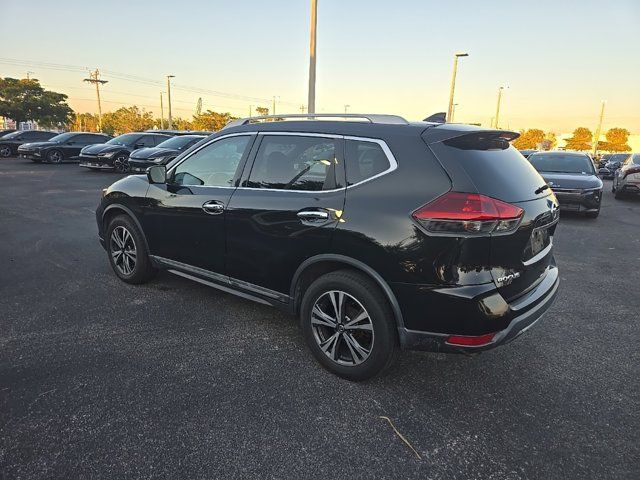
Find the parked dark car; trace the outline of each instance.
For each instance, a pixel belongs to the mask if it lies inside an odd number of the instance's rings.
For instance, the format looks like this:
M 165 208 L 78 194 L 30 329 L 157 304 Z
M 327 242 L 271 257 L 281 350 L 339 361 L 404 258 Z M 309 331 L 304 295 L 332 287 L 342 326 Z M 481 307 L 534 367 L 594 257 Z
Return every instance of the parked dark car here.
M 630 157 L 631 153 L 622 153 L 618 154 L 612 154 L 609 158 L 606 164 L 601 168 L 599 168 L 598 173 L 602 178 L 610 179 L 614 178 L 616 172 L 626 160 Z
M 599 169 L 605 167 L 606 164 L 609 160 L 614 154 L 602 154 L 598 161 L 598 167 Z
M 559 277 L 553 253 L 553 236 L 559 216 L 557 200 L 540 175 L 509 142 L 519 135 L 513 132 L 483 129 L 465 124 L 410 123 L 400 117 L 384 115 L 345 116 L 346 121 L 324 120 L 295 121 L 301 116 L 291 115 L 292 120 L 257 123 L 254 118 L 234 122 L 165 166 L 151 166 L 145 175 L 130 175 L 105 189 L 96 213 L 100 240 L 117 277 L 131 284 L 145 283 L 159 269 L 299 315 L 305 338 L 314 356 L 325 368 L 347 379 L 360 380 L 373 376 L 391 363 L 396 347 L 444 352 L 477 352 L 507 343 L 529 328 L 546 312 L 556 296 Z
M 537 152 L 537 150 L 533 149 L 523 149 L 525 150 L 520 150 L 520 153 L 526 158 L 527 158 L 532 154 Z
M 1 138 L 9 134 L 10 133 L 12 133 L 18 130 L 14 129 L 3 129 L 5 130 L 0 130 L 0 138 Z
M 206 137 L 202 135 L 183 135 L 170 138 L 161 143 L 156 147 L 144 148 L 133 151 L 130 155 L 128 160 L 130 172 L 145 172 L 148 167 L 154 165 L 166 165 L 170 161 L 183 152 L 187 150 L 198 142 Z
M 55 132 L 34 130 L 30 130 L 28 131 L 16 131 L 7 134 L 0 139 L 0 157 L 8 157 L 14 155 L 18 155 L 18 147 L 26 143 L 33 142 L 45 141 L 59 134 Z
M 560 204 L 561 210 L 585 213 L 589 217 L 594 218 L 599 215 L 602 197 L 603 184 L 596 174 L 594 165 L 590 156 L 583 153 L 559 151 L 539 152 L 531 155 L 528 159 L 543 177 L 555 194 Z
M 640 153 L 636 153 L 629 156 L 619 169 L 616 172 L 612 184 L 612 191 L 616 199 L 618 199 L 630 195 L 636 195 L 640 194 Z
M 163 134 L 171 136 L 196 135 L 202 135 L 207 136 L 212 134 L 214 132 L 207 131 L 203 131 L 181 130 L 174 130 L 154 129 L 150 129 L 145 131 L 147 133 L 156 133 Z
M 82 150 L 80 154 L 80 166 L 97 170 L 114 170 L 120 173 L 124 173 L 128 171 L 128 159 L 131 152 L 137 149 L 148 147 L 154 147 L 166 140 L 170 138 L 168 135 L 139 132 L 134 132 L 121 135 L 114 138 L 105 143 L 90 146 Z
M 18 153 L 21 158 L 29 159 L 35 162 L 60 163 L 70 161 L 77 161 L 81 150 L 88 145 L 104 142 L 112 137 L 99 133 L 77 132 L 68 132 L 51 137 L 48 141 L 23 144 L 18 149 Z

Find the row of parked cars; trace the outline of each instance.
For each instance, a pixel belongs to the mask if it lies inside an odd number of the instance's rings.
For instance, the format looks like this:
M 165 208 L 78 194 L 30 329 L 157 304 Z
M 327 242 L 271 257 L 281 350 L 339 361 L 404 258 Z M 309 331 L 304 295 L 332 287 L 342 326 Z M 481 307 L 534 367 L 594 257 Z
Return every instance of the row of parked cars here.
M 543 152 L 531 150 L 521 152 L 546 180 L 558 199 L 563 210 L 580 212 L 594 218 L 599 215 L 602 197 L 603 183 L 601 178 L 613 178 L 612 191 L 617 199 L 626 196 L 640 194 L 640 153 L 608 154 L 604 155 L 597 165 L 587 153 L 560 151 Z
M 0 157 L 17 156 L 37 162 L 57 163 L 68 162 L 79 162 L 80 166 L 96 170 L 113 170 L 121 173 L 132 172 L 144 172 L 150 165 L 165 164 L 190 147 L 208 136 L 211 132 L 198 131 L 152 130 L 124 134 L 113 138 L 107 134 L 86 132 L 73 132 L 61 133 L 46 131 L 30 130 L 32 131 L 8 131 L 0 132 Z

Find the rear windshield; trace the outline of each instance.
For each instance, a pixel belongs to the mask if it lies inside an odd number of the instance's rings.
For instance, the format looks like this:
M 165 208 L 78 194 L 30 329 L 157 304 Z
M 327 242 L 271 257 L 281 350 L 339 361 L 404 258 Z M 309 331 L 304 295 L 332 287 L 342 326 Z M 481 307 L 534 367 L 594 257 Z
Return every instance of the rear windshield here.
M 515 202 L 529 200 L 548 195 L 548 192 L 534 193 L 542 186 L 546 184 L 540 175 L 520 153 L 516 148 L 504 141 L 491 141 L 487 142 L 477 141 L 465 142 L 454 140 L 434 144 L 430 146 L 438 158 L 442 161 L 446 168 L 447 163 L 452 162 L 460 164 L 473 182 L 479 193 L 508 202 Z
M 585 155 L 581 155 L 557 153 L 547 153 L 543 154 L 537 154 L 531 155 L 528 159 L 531 163 L 539 172 L 556 173 L 566 173 L 587 174 L 591 175 L 595 173 L 592 162 L 589 157 Z
M 611 154 L 608 159 L 608 161 L 613 162 L 623 162 L 628 158 L 629 154 Z

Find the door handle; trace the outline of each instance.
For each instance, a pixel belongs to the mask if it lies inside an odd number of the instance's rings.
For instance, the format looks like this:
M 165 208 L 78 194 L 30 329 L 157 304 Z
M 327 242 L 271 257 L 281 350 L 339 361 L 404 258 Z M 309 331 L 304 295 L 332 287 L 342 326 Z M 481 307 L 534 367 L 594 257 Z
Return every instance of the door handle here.
M 304 221 L 323 221 L 328 220 L 329 216 L 328 212 L 320 210 L 304 210 L 297 213 L 298 218 Z
M 215 215 L 223 213 L 223 212 L 225 208 L 224 204 L 214 200 L 213 200 L 205 202 L 202 206 L 202 209 L 208 214 Z

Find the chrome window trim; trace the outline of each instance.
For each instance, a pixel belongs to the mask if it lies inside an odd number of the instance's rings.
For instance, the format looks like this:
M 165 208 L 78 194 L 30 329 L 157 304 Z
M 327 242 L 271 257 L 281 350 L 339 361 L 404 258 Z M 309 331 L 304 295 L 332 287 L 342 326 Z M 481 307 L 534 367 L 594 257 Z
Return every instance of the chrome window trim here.
M 368 142 L 378 144 L 382 149 L 389 163 L 389 168 L 373 176 L 356 183 L 347 186 L 346 189 L 356 187 L 387 174 L 392 172 L 398 168 L 398 164 L 393 154 L 384 140 L 366 137 L 350 136 L 304 132 L 273 132 L 258 132 L 258 135 L 283 136 L 301 136 L 330 138 Z M 315 190 L 301 190 L 279 189 L 261 188 L 238 186 L 238 190 L 270 191 L 277 192 L 297 193 L 302 194 L 319 194 L 339 192 L 345 190 L 345 187 L 327 190 L 313 191 Z

